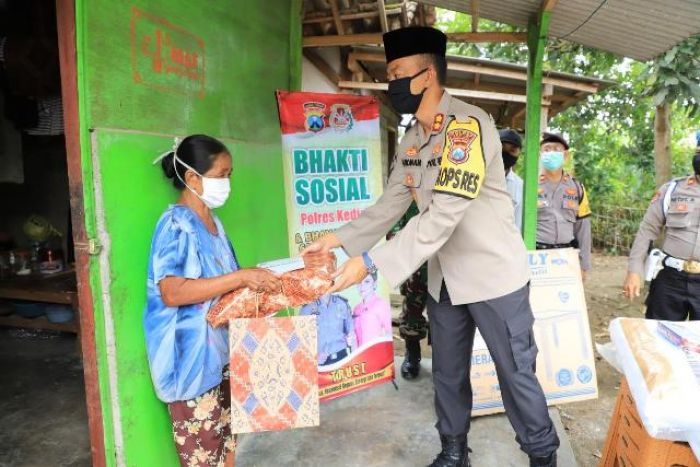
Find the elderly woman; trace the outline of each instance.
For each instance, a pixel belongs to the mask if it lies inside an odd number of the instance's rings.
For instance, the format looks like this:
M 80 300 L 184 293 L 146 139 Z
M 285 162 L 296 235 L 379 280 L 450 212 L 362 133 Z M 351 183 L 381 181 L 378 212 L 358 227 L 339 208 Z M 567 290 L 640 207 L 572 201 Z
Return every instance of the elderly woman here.
M 225 203 L 229 194 L 233 160 L 226 147 L 216 139 L 203 135 L 193 135 L 184 139 L 178 147 L 162 159 L 162 170 L 180 192 L 178 203 L 168 207 L 158 222 L 153 237 L 148 269 L 147 298 L 144 321 L 147 350 L 153 383 L 158 398 L 167 403 L 172 422 L 175 443 L 182 466 L 214 466 L 233 465 L 235 442 L 230 432 L 230 397 L 227 374 L 228 356 L 228 334 L 225 328 L 213 329 L 205 319 L 206 313 L 215 300 L 224 293 L 244 287 L 262 291 L 279 291 L 279 279 L 269 271 L 260 269 L 240 269 L 235 253 L 220 221 L 211 211 Z

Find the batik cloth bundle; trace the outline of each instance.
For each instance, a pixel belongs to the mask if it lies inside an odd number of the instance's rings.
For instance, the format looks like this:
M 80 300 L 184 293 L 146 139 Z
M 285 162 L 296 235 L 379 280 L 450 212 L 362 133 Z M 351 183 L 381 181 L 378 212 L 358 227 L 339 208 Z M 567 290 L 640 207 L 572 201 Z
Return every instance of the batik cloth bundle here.
M 216 304 L 211 307 L 207 315 L 207 321 L 215 327 L 227 325 L 230 319 L 243 318 L 255 318 L 269 316 L 284 308 L 301 306 L 316 300 L 328 291 L 332 284 L 331 274 L 335 269 L 335 256 L 331 253 L 321 267 L 299 269 L 282 274 L 280 278 L 282 285 L 280 291 L 274 293 L 268 292 L 258 292 L 248 288 L 243 288 L 224 294 Z

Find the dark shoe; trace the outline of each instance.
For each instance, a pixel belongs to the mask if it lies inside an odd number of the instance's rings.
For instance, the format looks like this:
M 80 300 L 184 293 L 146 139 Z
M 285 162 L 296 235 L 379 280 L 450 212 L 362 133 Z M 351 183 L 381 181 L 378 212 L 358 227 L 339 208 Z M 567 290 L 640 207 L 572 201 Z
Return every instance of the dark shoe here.
M 467 446 L 467 440 L 465 435 L 457 436 L 440 435 L 442 450 L 431 464 L 429 467 L 470 467 L 469 454 L 471 451 Z
M 404 379 L 408 380 L 412 380 L 417 378 L 420 372 L 421 351 L 420 346 L 420 340 L 410 339 L 412 340 L 406 340 L 406 353 L 405 358 L 401 366 L 401 374 Z
M 530 456 L 530 467 L 557 467 L 557 458 L 556 451 L 547 456 L 541 457 Z

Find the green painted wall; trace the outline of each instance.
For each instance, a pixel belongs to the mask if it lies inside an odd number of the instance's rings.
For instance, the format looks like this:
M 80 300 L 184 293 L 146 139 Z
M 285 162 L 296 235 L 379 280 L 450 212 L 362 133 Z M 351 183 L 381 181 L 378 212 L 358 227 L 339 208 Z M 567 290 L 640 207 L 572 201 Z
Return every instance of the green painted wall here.
M 78 0 L 76 12 L 84 189 L 88 235 L 105 241 L 105 251 L 91 263 L 91 283 L 95 300 L 101 396 L 104 410 L 108 465 L 160 466 L 177 465 L 167 410 L 154 396 L 147 364 L 142 326 L 147 262 L 152 232 L 159 215 L 178 195 L 151 160 L 172 146 L 172 137 L 201 132 L 222 138 L 232 152 L 234 161 L 233 190 L 229 203 L 218 212 L 244 266 L 288 254 L 280 137 L 274 90 L 298 86 L 300 56 L 300 0 L 270 0 L 262 2 L 227 1 L 139 0 L 129 3 L 104 0 Z

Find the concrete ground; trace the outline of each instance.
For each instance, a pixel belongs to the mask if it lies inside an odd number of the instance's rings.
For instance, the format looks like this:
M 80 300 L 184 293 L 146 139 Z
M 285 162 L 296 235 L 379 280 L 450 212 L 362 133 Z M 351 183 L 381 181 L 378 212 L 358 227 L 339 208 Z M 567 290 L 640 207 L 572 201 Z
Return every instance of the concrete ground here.
M 398 392 L 391 383 L 363 391 L 321 405 L 321 427 L 270 433 L 248 434 L 240 436 L 237 457 L 237 467 L 298 466 L 348 467 L 385 466 L 427 466 L 439 450 L 439 440 L 434 426 L 433 391 L 430 374 L 430 359 L 423 359 L 423 372 L 417 381 L 407 382 L 397 378 Z M 473 419 L 468 442 L 473 451 L 471 458 L 473 467 L 516 467 L 529 465 L 527 456 L 520 451 L 514 439 L 514 433 L 506 417 L 502 414 Z M 557 410 L 551 408 L 550 413 L 561 439 L 559 454 L 559 467 L 572 467 L 577 465 L 566 433 Z
M 433 392 L 430 377 L 430 359 L 423 360 L 423 371 L 418 381 L 406 382 L 397 378 L 398 392 L 391 383 L 370 389 L 321 405 L 321 428 L 241 436 L 236 466 L 322 466 L 326 467 L 377 466 L 426 466 L 439 450 L 439 441 L 434 427 Z M 90 466 L 90 452 L 81 364 L 75 352 L 75 337 L 59 333 L 26 331 L 0 328 L 0 463 L 1 467 Z M 527 466 L 527 458 L 518 448 L 514 440 L 514 434 L 504 415 L 477 418 L 473 421 L 469 442 L 473 450 L 472 463 L 475 467 Z M 554 409 L 550 411 L 563 444 L 559 452 L 560 467 L 576 466 L 567 434 L 562 426 L 558 411 Z
M 58 333 L 29 331 L 0 328 L 0 467 L 87 466 L 91 463 L 82 367 L 76 352 L 75 336 Z

